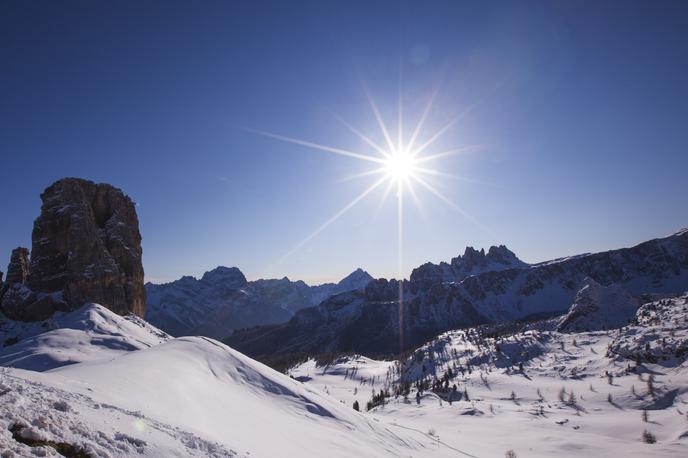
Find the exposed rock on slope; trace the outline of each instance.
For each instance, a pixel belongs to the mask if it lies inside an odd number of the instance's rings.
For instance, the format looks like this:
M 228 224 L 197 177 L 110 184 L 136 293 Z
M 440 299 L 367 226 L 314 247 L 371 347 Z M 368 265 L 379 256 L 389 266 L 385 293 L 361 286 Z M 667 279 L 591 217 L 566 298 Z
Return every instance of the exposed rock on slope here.
M 617 285 L 603 286 L 587 276 L 582 287 L 577 293 L 573 303 L 567 314 L 561 318 L 557 330 L 561 332 L 578 332 L 603 330 L 619 328 L 627 324 L 634 317 L 641 301 Z
M 146 304 L 143 276 L 141 240 L 134 202 L 120 190 L 108 184 L 97 184 L 83 179 L 65 178 L 54 183 L 43 192 L 41 213 L 34 223 L 30 270 L 27 284 L 4 295 L 1 308 L 9 317 L 25 320 L 39 320 L 50 316 L 54 311 L 74 309 L 88 302 L 98 302 L 118 314 L 133 313 L 143 317 Z
M 257 325 L 285 322 L 298 310 L 315 305 L 332 294 L 365 288 L 372 277 L 360 268 L 338 283 L 310 286 L 302 281 L 292 281 L 285 277 L 281 279 L 264 279 L 248 282 L 240 270 L 235 267 L 229 268 L 222 266 L 205 273 L 200 280 L 187 276 L 173 282 L 159 285 L 148 283 L 146 287 L 148 294 L 148 304 L 146 319 L 158 327 L 173 335 L 203 335 L 216 338 L 223 338 L 229 335 L 233 330 Z
M 7 271 L 6 282 L 9 286 L 16 283 L 24 284 L 28 282 L 30 269 L 29 260 L 29 251 L 27 248 L 20 247 L 13 249 Z

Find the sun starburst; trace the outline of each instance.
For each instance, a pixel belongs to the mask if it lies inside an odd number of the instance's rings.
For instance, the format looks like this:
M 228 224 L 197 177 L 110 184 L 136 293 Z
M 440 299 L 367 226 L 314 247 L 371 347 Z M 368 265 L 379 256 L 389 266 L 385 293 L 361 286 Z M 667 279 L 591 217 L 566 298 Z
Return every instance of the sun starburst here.
M 420 209 L 420 200 L 415 190 L 415 184 L 428 191 L 468 220 L 484 229 L 480 223 L 429 182 L 432 177 L 447 177 L 472 182 L 476 181 L 435 169 L 429 166 L 435 161 L 448 156 L 460 154 L 480 149 L 480 145 L 472 145 L 436 152 L 430 152 L 432 147 L 438 139 L 452 128 L 472 107 L 450 121 L 427 137 L 423 135 L 426 122 L 437 96 L 437 91 L 434 92 L 419 119 L 407 142 L 403 134 L 403 114 L 400 94 L 397 104 L 398 112 L 395 142 L 373 98 L 364 85 L 364 91 L 385 143 L 379 144 L 333 112 L 334 117 L 345 127 L 370 147 L 370 151 L 353 151 L 284 135 L 253 129 L 245 130 L 267 137 L 313 149 L 374 164 L 373 168 L 349 178 L 357 178 L 367 176 L 378 176 L 377 180 L 298 243 L 274 263 L 271 267 L 282 262 L 301 248 L 375 190 L 387 183 L 380 205 L 384 204 L 392 190 L 396 189 L 398 258 L 397 267 L 399 278 L 403 279 L 403 245 L 404 197 L 407 192 Z M 399 310 L 400 348 L 403 348 L 403 283 L 399 281 Z M 417 147 L 418 140 L 425 137 L 424 141 Z
M 436 90 L 430 98 L 408 140 L 404 142 L 401 95 L 398 101 L 398 116 L 396 130 L 396 143 L 386 124 L 375 101 L 364 85 L 364 90 L 384 143 L 378 143 L 336 114 L 332 114 L 340 123 L 370 147 L 370 151 L 354 151 L 301 139 L 285 135 L 247 128 L 245 130 L 263 136 L 309 148 L 374 164 L 373 168 L 349 178 L 379 175 L 377 180 L 287 252 L 270 267 L 280 263 L 300 249 L 376 189 L 387 183 L 380 205 L 383 205 L 392 190 L 396 188 L 398 231 L 398 275 L 403 278 L 403 206 L 404 194 L 409 193 L 416 205 L 420 206 L 420 201 L 414 188 L 415 184 L 425 189 L 475 224 L 482 226 L 478 221 L 467 213 L 430 183 L 429 178 L 441 176 L 474 182 L 475 181 L 432 168 L 428 164 L 445 157 L 464 153 L 479 149 L 480 145 L 472 145 L 436 152 L 428 153 L 436 141 L 449 130 L 465 113 L 454 118 L 430 135 L 417 147 L 418 140 L 423 137 L 425 125 L 437 96 Z

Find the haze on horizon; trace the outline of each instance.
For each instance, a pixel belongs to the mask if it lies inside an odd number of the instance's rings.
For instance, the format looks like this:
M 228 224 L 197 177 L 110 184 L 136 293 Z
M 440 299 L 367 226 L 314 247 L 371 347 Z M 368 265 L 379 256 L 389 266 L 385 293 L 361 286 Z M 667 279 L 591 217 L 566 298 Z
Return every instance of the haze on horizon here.
M 11 248 L 30 245 L 31 224 L 40 211 L 40 192 L 59 177 L 76 176 L 119 186 L 138 203 L 147 281 L 170 281 L 185 275 L 199 276 L 218 265 L 237 266 L 250 278 L 287 276 L 313 283 L 337 280 L 360 266 L 376 277 L 397 277 L 397 205 L 393 197 L 380 204 L 385 189 L 377 189 L 286 258 L 291 250 L 376 180 L 371 176 L 347 179 L 370 169 L 369 164 L 252 133 L 243 128 L 271 132 L 365 154 L 376 152 L 333 116 L 333 112 L 380 145 L 386 143 L 363 90 L 365 84 L 389 127 L 397 127 L 399 94 L 404 106 L 403 131 L 410 135 L 434 91 L 440 89 L 418 143 L 463 114 L 433 145 L 434 152 L 476 144 L 478 150 L 434 160 L 431 168 L 466 179 L 435 176 L 431 185 L 480 223 L 476 224 L 423 187 L 415 187 L 419 206 L 410 195 L 404 200 L 403 275 L 422 263 L 449 260 L 469 245 L 478 248 L 504 243 L 526 262 L 628 246 L 688 227 L 685 185 L 688 162 L 688 4 L 669 0 L 660 3 L 503 2 L 485 6 L 460 2 L 349 2 L 338 4 L 307 2 L 299 10 L 281 2 L 231 3 L 162 3 L 6 2 L 0 8 L 0 94 L 0 193 L 4 209 L 0 245 L 0 270 L 5 271 Z

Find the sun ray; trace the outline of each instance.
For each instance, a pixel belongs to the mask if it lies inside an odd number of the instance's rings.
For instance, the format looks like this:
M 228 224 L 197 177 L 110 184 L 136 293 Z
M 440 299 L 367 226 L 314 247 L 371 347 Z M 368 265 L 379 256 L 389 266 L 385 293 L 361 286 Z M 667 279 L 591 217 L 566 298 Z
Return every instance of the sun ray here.
M 438 87 L 433 93 L 421 116 L 419 121 L 406 147 L 408 151 L 412 151 L 414 145 L 418 137 L 434 103 L 436 97 L 439 91 Z
M 409 154 L 413 157 L 415 157 L 422 153 L 425 149 L 433 143 L 439 138 L 448 130 L 459 120 L 461 116 L 457 116 L 450 121 L 446 124 L 437 132 L 418 148 Z
M 421 178 L 417 176 L 413 176 L 412 178 L 441 200 L 459 213 L 465 218 L 488 234 L 492 237 L 496 239 L 496 236 L 485 226 L 472 216 L 466 212 L 462 209 L 450 199 L 436 189 L 431 185 Z
M 404 315 L 403 302 L 403 223 L 403 186 L 402 179 L 398 179 L 397 200 L 398 204 L 397 217 L 398 241 L 398 277 L 399 282 L 398 297 L 398 310 L 399 328 L 400 350 L 404 348 L 404 326 L 403 319 Z
M 400 61 L 399 68 L 399 76 L 398 95 L 397 106 L 398 110 L 397 129 L 397 152 L 400 153 L 404 150 L 403 139 L 403 105 L 402 99 L 403 83 L 402 66 Z
M 415 157 L 419 154 L 440 137 L 457 122 L 483 103 L 486 99 L 498 90 L 505 82 L 501 82 L 496 85 L 479 99 L 470 105 L 457 116 L 444 126 L 419 148 L 412 153 Z
M 384 192 L 376 209 L 373 217 L 376 218 L 384 205 L 391 191 L 391 190 L 394 186 L 394 180 L 392 180 L 387 177 L 384 177 L 388 180 L 388 185 Z
M 376 150 L 386 158 L 390 158 L 391 156 L 388 151 L 387 151 L 372 140 L 367 136 L 361 132 L 338 115 L 336 113 L 332 113 L 333 116 L 353 133 L 363 140 L 365 142 Z
M 394 144 L 383 120 L 381 116 L 377 106 L 374 100 L 370 94 L 367 88 L 364 83 L 363 87 L 367 98 L 380 128 L 392 154 L 396 153 L 395 145 Z
M 434 176 L 439 176 L 457 180 L 464 181 L 470 183 L 478 184 L 500 188 L 502 188 L 502 186 L 489 182 L 481 180 L 465 177 L 460 175 L 452 174 L 432 169 L 414 166 L 414 171 L 424 174 Z
M 266 270 L 270 270 L 274 267 L 278 265 L 291 256 L 319 234 L 333 223 L 379 186 L 381 184 L 386 181 L 386 177 L 383 176 L 337 212 L 321 225 L 276 261 Z
M 362 86 L 385 143 L 380 144 L 333 112 L 333 116 L 374 151 L 365 151 L 370 154 L 338 148 L 283 135 L 252 129 L 245 130 L 264 136 L 310 148 L 379 164 L 379 166 L 341 179 L 340 181 L 348 181 L 368 176 L 381 175 L 375 182 L 337 212 L 287 252 L 269 268 L 282 262 L 299 250 L 377 188 L 386 182 L 387 186 L 373 215 L 376 218 L 393 189 L 396 189 L 397 235 L 397 275 L 399 279 L 399 310 L 400 344 L 403 349 L 404 239 L 404 193 L 408 193 L 421 214 L 425 219 L 425 212 L 415 188 L 416 184 L 420 185 L 472 223 L 497 240 L 490 230 L 437 189 L 424 178 L 443 177 L 474 183 L 497 186 L 493 184 L 435 169 L 428 164 L 433 161 L 446 157 L 481 149 L 483 145 L 470 145 L 430 154 L 425 153 L 437 140 L 454 126 L 459 120 L 483 101 L 485 97 L 470 106 L 443 126 L 418 147 L 414 146 L 421 135 L 439 92 L 439 86 L 431 95 L 407 143 L 404 138 L 403 73 L 400 65 L 397 98 L 395 139 L 393 140 L 376 103 L 363 82 Z M 375 151 L 381 156 L 374 156 Z
M 259 130 L 248 128 L 244 128 L 244 130 L 263 136 L 302 146 L 335 154 L 359 159 L 384 164 L 385 160 L 380 158 L 367 155 L 329 146 L 316 143 L 282 135 Z
M 386 173 L 387 165 L 383 167 L 373 169 L 363 172 L 348 176 L 342 178 L 337 181 L 341 182 L 345 182 L 354 180 L 368 176 Z
M 425 218 L 426 220 L 426 215 L 419 198 L 415 190 L 410 181 L 411 180 L 405 179 L 404 182 L 406 186 L 406 188 L 411 196 L 414 203 L 424 220 Z
M 421 157 L 414 157 L 414 163 L 416 164 L 428 162 L 444 157 L 467 153 L 470 152 L 482 149 L 484 147 L 481 145 L 471 145 L 463 147 L 451 149 L 430 155 Z

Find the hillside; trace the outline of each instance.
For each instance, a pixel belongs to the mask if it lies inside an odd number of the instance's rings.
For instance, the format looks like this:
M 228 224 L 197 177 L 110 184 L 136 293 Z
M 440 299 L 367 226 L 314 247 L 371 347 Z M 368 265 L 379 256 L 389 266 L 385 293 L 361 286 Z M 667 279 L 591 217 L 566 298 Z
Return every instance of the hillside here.
M 363 415 L 314 389 L 277 372 L 211 339 L 200 337 L 163 339 L 156 345 L 147 345 L 145 336 L 153 329 L 136 329 L 127 319 L 110 313 L 100 306 L 92 305 L 64 317 L 64 323 L 83 323 L 70 329 L 65 328 L 26 338 L 15 345 L 22 349 L 29 344 L 34 358 L 42 354 L 52 360 L 58 352 L 57 340 L 63 350 L 80 348 L 78 355 L 86 355 L 81 361 L 42 372 L 5 367 L 0 374 L 0 424 L 0 448 L 6 456 L 21 456 L 55 454 L 54 448 L 104 457 L 109 456 L 321 456 L 325 449 L 330 456 L 380 456 L 427 455 L 433 442 L 421 434 L 406 431 Z M 103 341 L 114 334 L 119 335 L 122 350 L 114 354 Z M 123 343 L 140 341 L 140 347 Z M 263 440 L 266 433 L 270 435 L 270 441 Z
M 363 409 L 369 404 L 371 416 L 391 420 L 407 429 L 425 432 L 437 441 L 437 456 L 503 456 L 508 449 L 520 457 L 583 456 L 606 457 L 675 457 L 684 455 L 688 442 L 688 296 L 647 303 L 637 312 L 636 323 L 617 330 L 563 333 L 552 331 L 550 320 L 528 325 L 485 326 L 444 333 L 397 361 L 379 361 L 359 356 L 341 357 L 327 364 L 317 365 L 313 359 L 297 365 L 289 371 L 291 375 L 349 405 L 357 401 Z M 635 356 L 638 351 L 643 355 L 638 363 Z M 646 355 L 645 346 L 649 341 L 651 348 Z M 383 402 L 380 393 L 390 393 Z

